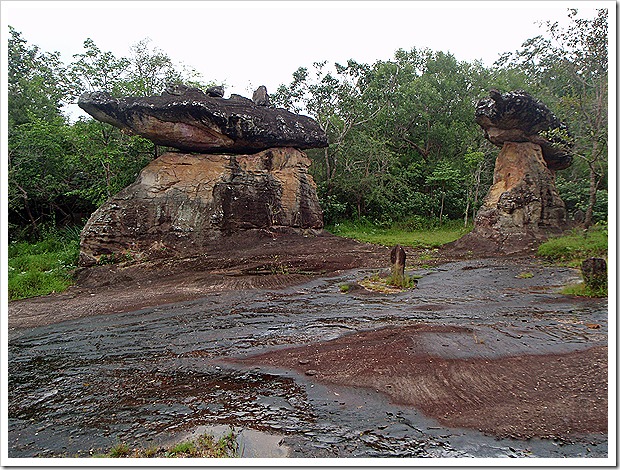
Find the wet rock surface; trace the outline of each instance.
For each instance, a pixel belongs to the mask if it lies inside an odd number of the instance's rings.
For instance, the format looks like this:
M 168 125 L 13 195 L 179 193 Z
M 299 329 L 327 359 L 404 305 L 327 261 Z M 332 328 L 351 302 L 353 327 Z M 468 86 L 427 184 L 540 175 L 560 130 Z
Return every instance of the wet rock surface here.
M 353 270 L 284 288 L 210 292 L 206 297 L 124 313 L 93 316 L 30 328 L 14 328 L 9 331 L 8 435 L 9 457 L 89 455 L 122 441 L 132 446 L 165 442 L 204 426 L 230 425 L 238 429 L 250 429 L 280 436 L 291 457 L 606 457 L 608 436 L 599 427 L 575 425 L 575 403 L 600 417 L 599 426 L 606 424 L 606 385 L 599 371 L 606 368 L 607 300 L 583 300 L 556 294 L 558 288 L 580 276 L 575 269 L 544 267 L 531 260 L 466 260 L 414 271 L 421 276 L 417 289 L 390 295 L 361 291 L 342 294 L 338 287 L 377 270 Z M 402 349 L 408 346 L 432 359 L 476 364 L 509 362 L 520 358 L 539 357 L 541 365 L 556 358 L 573 358 L 570 367 L 549 370 L 547 387 L 551 396 L 561 397 L 565 376 L 585 374 L 591 379 L 591 388 L 567 386 L 572 390 L 566 425 L 547 426 L 549 433 L 498 433 L 475 422 L 475 414 L 457 427 L 431 410 L 406 404 L 388 389 L 393 383 L 377 380 L 371 383 L 324 379 L 335 369 L 315 360 L 345 342 L 358 353 L 378 337 L 385 353 L 407 363 L 412 357 Z M 505 425 L 518 425 L 516 407 L 530 402 L 528 395 L 514 400 Z M 369 350 L 365 358 L 375 369 L 395 364 Z M 292 362 L 275 364 L 263 359 L 275 351 Z M 523 388 L 519 376 L 505 376 L 517 393 Z M 543 412 L 535 421 L 542 427 L 548 416 Z M 525 279 L 517 276 L 526 270 L 534 275 Z M 444 412 L 454 416 L 459 411 L 445 408 Z M 545 394 L 535 405 L 545 406 Z

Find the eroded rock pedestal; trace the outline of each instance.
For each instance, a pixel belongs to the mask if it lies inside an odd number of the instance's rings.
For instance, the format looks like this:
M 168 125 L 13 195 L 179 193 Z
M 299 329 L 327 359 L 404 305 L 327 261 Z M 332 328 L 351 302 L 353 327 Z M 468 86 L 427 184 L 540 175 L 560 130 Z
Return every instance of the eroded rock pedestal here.
M 476 120 L 483 129 L 487 138 L 501 149 L 495 164 L 493 184 L 476 216 L 473 231 L 456 242 L 453 247 L 480 252 L 509 254 L 532 248 L 551 235 L 559 235 L 566 227 L 566 210 L 555 186 L 555 170 L 566 168 L 571 164 L 570 139 L 563 124 L 542 104 L 524 92 L 512 92 L 501 95 L 497 92 L 491 92 L 491 97 L 481 101 L 477 107 Z
M 104 256 L 111 261 L 121 260 L 123 256 L 143 258 L 191 255 L 225 242 L 220 237 L 241 230 L 267 230 L 284 232 L 288 230 L 319 229 L 323 227 L 322 214 L 316 194 L 314 181 L 307 172 L 310 161 L 303 152 L 293 148 L 276 148 L 249 155 L 218 155 L 167 153 L 159 157 L 142 170 L 136 182 L 115 195 L 92 215 L 82 233 L 81 255 L 80 264 L 84 266 L 95 264 Z
M 81 99 L 83 108 L 96 117 L 127 131 L 130 122 L 130 131 L 186 151 L 164 153 L 144 168 L 135 182 L 111 198 L 92 215 L 81 234 L 80 266 L 144 259 L 193 256 L 218 249 L 230 234 L 248 231 L 248 243 L 258 235 L 271 236 L 275 233 L 310 233 L 322 229 L 323 221 L 314 181 L 307 171 L 311 161 L 298 147 L 327 146 L 327 140 L 314 121 L 309 118 L 255 104 L 250 100 L 237 98 L 230 100 L 192 92 L 188 96 L 174 95 L 136 100 L 116 100 L 107 95 L 85 94 Z M 221 151 L 223 140 L 228 153 L 186 153 L 209 148 Z M 217 119 L 218 127 L 208 119 Z M 143 105 L 150 102 L 156 108 Z

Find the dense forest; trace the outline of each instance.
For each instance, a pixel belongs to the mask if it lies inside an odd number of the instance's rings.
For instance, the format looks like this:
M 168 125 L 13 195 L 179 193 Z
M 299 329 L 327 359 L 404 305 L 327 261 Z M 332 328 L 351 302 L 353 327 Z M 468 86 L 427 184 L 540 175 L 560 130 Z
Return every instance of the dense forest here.
M 571 216 L 577 213 L 585 226 L 607 219 L 608 35 L 607 10 L 601 10 L 592 18 L 582 18 L 576 10 L 568 10 L 568 27 L 551 22 L 541 25 L 542 35 L 527 40 L 519 50 L 504 53 L 492 67 L 460 61 L 449 53 L 425 49 L 397 50 L 391 58 L 367 64 L 350 59 L 346 64 L 327 63 L 301 64 L 289 82 L 271 93 L 274 105 L 313 116 L 329 136 L 330 147 L 308 151 L 326 223 L 362 218 L 377 224 L 440 222 L 451 219 L 470 223 L 492 181 L 494 159 L 499 150 L 486 141 L 474 118 L 475 104 L 493 88 L 503 91 L 523 89 L 542 101 L 567 125 L 574 144 L 574 165 L 557 173 L 557 186 Z M 145 96 L 162 93 L 168 83 L 180 82 L 203 88 L 214 85 L 190 68 L 176 65 L 171 57 L 146 39 L 132 46 L 129 57 L 119 57 L 99 49 L 91 39 L 85 39 L 83 52 L 74 56 L 72 63 L 62 63 L 59 52 L 46 52 L 10 27 L 8 54 L 8 211 L 10 240 L 37 239 L 51 227 L 80 226 L 103 201 L 134 181 L 141 169 L 165 150 L 142 138 L 126 136 L 117 129 L 87 117 L 71 122 L 65 108 L 86 90 L 105 90 L 117 96 Z

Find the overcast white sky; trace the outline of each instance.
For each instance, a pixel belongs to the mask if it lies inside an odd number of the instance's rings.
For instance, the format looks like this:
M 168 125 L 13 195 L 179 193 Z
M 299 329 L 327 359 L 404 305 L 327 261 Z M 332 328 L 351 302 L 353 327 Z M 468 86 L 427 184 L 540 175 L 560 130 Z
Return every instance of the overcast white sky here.
M 60 51 L 66 63 L 76 54 L 82 52 L 84 39 L 91 37 L 101 50 L 113 52 L 117 57 L 129 55 L 130 46 L 145 38 L 151 38 L 153 45 L 166 52 L 174 62 L 187 64 L 199 71 L 205 81 L 226 82 L 226 94 L 235 93 L 250 96 L 255 88 L 262 84 L 272 93 L 280 83 L 289 83 L 293 72 L 300 66 L 310 66 L 316 61 L 343 62 L 350 58 L 366 63 L 390 59 L 396 49 L 426 48 L 453 53 L 460 60 L 472 61 L 479 59 L 489 66 L 504 52 L 516 50 L 527 39 L 544 32 L 535 22 L 549 20 L 566 20 L 568 8 L 575 7 L 591 18 L 596 7 L 604 6 L 615 9 L 614 1 L 451 2 L 447 1 L 424 2 L 418 1 L 318 1 L 314 2 L 292 1 L 258 2 L 232 1 L 82 2 L 35 2 L 3 0 L 1 20 L 5 39 L 8 25 L 14 26 L 30 44 L 35 44 L 45 51 Z

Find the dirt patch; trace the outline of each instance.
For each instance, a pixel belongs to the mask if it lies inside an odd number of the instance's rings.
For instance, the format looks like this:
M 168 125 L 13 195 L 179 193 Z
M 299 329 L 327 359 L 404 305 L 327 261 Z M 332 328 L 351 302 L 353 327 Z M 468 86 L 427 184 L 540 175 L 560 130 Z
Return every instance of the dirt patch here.
M 276 289 L 302 283 L 318 276 L 326 276 L 346 270 L 360 268 L 385 268 L 389 266 L 390 248 L 334 236 L 324 231 L 306 236 L 290 233 L 274 233 L 266 231 L 245 231 L 227 237 L 216 246 L 206 248 L 202 255 L 189 258 L 177 259 L 164 258 L 150 261 L 98 266 L 82 269 L 77 275 L 77 284 L 63 293 L 10 302 L 8 307 L 10 328 L 28 328 L 51 324 L 88 316 L 129 312 L 149 307 L 197 299 L 215 292 L 261 288 Z M 407 270 L 424 265 L 437 265 L 466 255 L 450 252 L 445 255 L 441 252 L 434 252 L 432 258 L 421 260 L 420 255 L 424 250 L 407 248 L 408 257 Z
M 204 255 L 182 259 L 163 259 L 139 263 L 97 266 L 81 270 L 78 274 L 78 283 L 63 293 L 11 302 L 9 308 L 9 328 L 35 327 L 88 316 L 128 312 L 159 305 L 192 300 L 223 290 L 240 290 L 256 288 L 280 288 L 304 282 L 311 278 L 353 268 L 386 266 L 390 256 L 388 248 L 333 236 L 326 232 L 310 236 L 251 231 L 247 231 L 229 237 L 215 249 L 205 249 Z
M 239 360 L 244 363 L 263 364 L 297 370 L 321 382 L 358 387 L 368 387 L 385 393 L 397 404 L 413 406 L 448 427 L 472 428 L 500 437 L 530 438 L 534 437 L 568 439 L 580 433 L 607 433 L 607 347 L 596 347 L 564 354 L 520 355 L 497 358 L 453 358 L 429 353 L 424 344 L 446 334 L 469 335 L 475 339 L 475 329 L 437 325 L 417 325 L 403 328 L 389 328 L 352 334 L 334 340 L 301 347 L 274 351 Z

